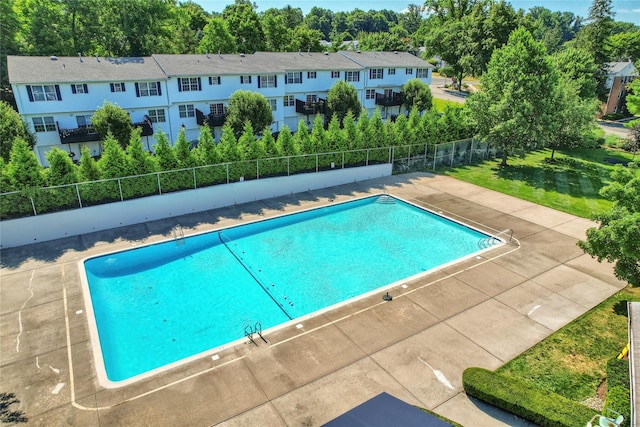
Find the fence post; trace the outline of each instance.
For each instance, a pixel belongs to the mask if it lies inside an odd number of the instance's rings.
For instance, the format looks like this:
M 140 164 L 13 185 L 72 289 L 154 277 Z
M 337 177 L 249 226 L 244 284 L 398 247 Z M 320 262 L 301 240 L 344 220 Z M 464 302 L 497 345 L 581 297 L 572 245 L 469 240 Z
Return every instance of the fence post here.
M 436 144 L 434 146 L 434 158 L 432 171 L 435 171 L 436 169 L 436 163 L 438 147 L 440 145 Z
M 455 152 L 456 142 L 453 142 L 452 151 L 451 149 L 450 163 L 450 167 L 453 167 L 453 163 L 454 157 Z
M 260 178 L 259 169 L 259 163 L 260 159 L 256 159 L 256 179 L 259 179 Z
M 369 162 L 369 149 L 366 149 L 366 161 L 365 166 L 368 166 L 369 165 L 368 160 Z
M 195 166 L 194 168 L 192 168 L 193 173 L 194 189 L 197 189 L 196 171 L 196 170 Z
M 123 195 L 121 183 L 121 179 L 119 178 L 117 179 L 118 183 L 119 189 L 121 201 L 123 201 Z
M 287 176 L 290 176 L 290 158 L 292 157 L 288 156 L 287 159 Z
M 342 155 L 342 167 L 344 170 L 345 166 L 345 153 L 343 150 Z
M 34 216 L 37 216 L 38 215 L 36 209 L 35 204 L 33 198 L 34 197 L 29 196 L 30 202 L 31 200 L 32 207 L 34 214 Z
M 317 154 L 315 156 L 316 162 L 316 166 L 315 170 L 317 174 L 319 167 L 319 155 Z
M 394 146 L 390 146 L 389 149 L 389 163 L 393 164 L 394 160 L 395 160 L 394 157 L 395 152 L 394 148 L 395 148 Z
M 76 190 L 78 199 L 80 208 L 82 208 L 83 207 L 80 194 L 79 192 L 79 188 L 77 182 L 75 185 L 74 183 Z
M 229 163 L 227 163 L 226 166 L 226 179 L 228 185 L 229 182 Z
M 159 172 L 155 174 L 157 174 L 158 187 L 159 193 L 161 195 L 162 195 L 161 182 L 160 178 L 160 174 Z
M 426 168 L 427 159 L 428 151 L 428 143 L 425 143 L 425 148 L 424 157 L 423 168 Z

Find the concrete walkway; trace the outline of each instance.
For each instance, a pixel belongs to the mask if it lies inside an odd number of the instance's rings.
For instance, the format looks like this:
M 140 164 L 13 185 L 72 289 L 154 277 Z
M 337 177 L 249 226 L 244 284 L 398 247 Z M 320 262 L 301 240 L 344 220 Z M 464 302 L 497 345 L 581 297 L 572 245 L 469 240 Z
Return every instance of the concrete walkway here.
M 0 391 L 15 393 L 20 402 L 9 409 L 23 411 L 30 425 L 135 426 L 215 425 L 234 426 L 318 426 L 384 391 L 411 404 L 431 409 L 466 426 L 528 425 L 522 421 L 466 397 L 462 390 L 461 373 L 469 366 L 497 368 L 624 287 L 613 277 L 611 265 L 597 263 L 575 246 L 592 222 L 449 178 L 425 173 L 414 173 L 247 204 L 2 251 L 0 295 Z M 256 346 L 245 343 L 130 385 L 113 389 L 102 388 L 97 382 L 77 262 L 87 256 L 171 238 L 171 229 L 179 223 L 188 234 L 345 200 L 382 191 L 467 221 L 486 229 L 511 230 L 521 245 L 507 245 L 390 290 L 394 301 L 384 302 L 379 294 L 299 322 L 300 328 L 293 325 L 265 335 L 269 343 Z

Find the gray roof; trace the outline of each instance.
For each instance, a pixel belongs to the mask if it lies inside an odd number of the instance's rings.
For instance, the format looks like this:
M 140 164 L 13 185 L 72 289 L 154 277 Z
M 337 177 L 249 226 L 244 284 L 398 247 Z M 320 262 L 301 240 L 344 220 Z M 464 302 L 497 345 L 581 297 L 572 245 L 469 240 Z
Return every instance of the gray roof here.
M 342 51 L 338 53 L 320 52 L 259 52 L 252 54 L 194 54 L 180 55 L 158 54 L 150 57 L 120 58 L 66 57 L 8 56 L 9 82 L 14 83 L 48 83 L 147 80 L 162 80 L 175 76 L 232 75 L 249 75 L 267 73 L 284 73 L 290 71 L 359 70 L 365 67 L 401 67 L 434 68 L 431 64 L 407 52 L 350 52 Z
M 407 52 L 369 51 L 356 52 L 352 51 L 341 51 L 338 53 L 350 58 L 366 67 L 389 67 L 408 68 L 412 67 L 419 68 L 435 68 L 434 66 L 418 57 Z
M 622 71 L 626 67 L 631 64 L 632 66 L 632 74 L 635 70 L 636 72 L 635 67 L 631 61 L 626 61 L 628 62 L 610 62 L 606 63 L 608 74 L 616 74 Z
M 361 69 L 362 67 L 341 55 L 335 53 L 301 52 L 257 52 L 253 54 L 222 54 L 168 55 L 160 54 L 152 56 L 168 76 L 187 76 L 208 75 L 278 73 L 300 70 L 352 70 Z
M 7 56 L 9 80 L 12 83 L 45 83 L 78 82 L 120 81 L 135 80 L 164 80 L 166 76 L 151 57 L 102 58 L 90 57 L 65 57 L 19 56 Z

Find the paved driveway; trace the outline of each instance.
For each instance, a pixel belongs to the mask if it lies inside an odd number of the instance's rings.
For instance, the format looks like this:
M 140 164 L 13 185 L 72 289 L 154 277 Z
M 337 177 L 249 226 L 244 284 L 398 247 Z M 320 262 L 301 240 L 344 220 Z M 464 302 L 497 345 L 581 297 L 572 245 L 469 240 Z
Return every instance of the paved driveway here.
M 9 409 L 23 411 L 31 425 L 134 426 L 216 425 L 235 426 L 318 426 L 384 391 L 411 404 L 429 408 L 466 426 L 527 425 L 522 421 L 470 399 L 462 392 L 461 373 L 469 366 L 497 368 L 625 286 L 613 277 L 611 265 L 597 263 L 575 246 L 592 222 L 455 180 L 426 173 L 414 173 L 294 195 L 2 251 L 0 295 L 0 375 L 3 392 L 14 392 L 21 403 Z M 240 344 L 124 387 L 107 389 L 97 382 L 77 262 L 87 256 L 170 238 L 171 229 L 179 223 L 188 234 L 350 199 L 383 191 L 483 228 L 513 232 L 513 243 L 391 289 L 392 302 L 383 301 L 380 293 L 266 334 L 267 344 Z

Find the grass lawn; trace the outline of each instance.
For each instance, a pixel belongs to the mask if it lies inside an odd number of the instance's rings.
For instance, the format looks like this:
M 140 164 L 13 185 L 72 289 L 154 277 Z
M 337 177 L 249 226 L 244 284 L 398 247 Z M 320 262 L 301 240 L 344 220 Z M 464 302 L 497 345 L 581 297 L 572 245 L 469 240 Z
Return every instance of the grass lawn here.
M 435 107 L 437 112 L 441 113 L 444 112 L 446 105 L 456 106 L 460 107 L 459 106 L 463 105 L 462 103 L 458 103 L 453 101 L 435 98 L 433 98 L 433 107 Z
M 546 339 L 497 370 L 499 372 L 535 383 L 539 387 L 552 391 L 575 401 L 581 402 L 594 395 L 605 375 L 607 361 L 620 353 L 628 341 L 628 319 L 626 313 L 626 301 L 640 301 L 640 288 L 626 288 L 556 332 Z
M 550 163 L 544 159 L 550 158 L 551 151 L 547 149 L 532 152 L 524 158 L 509 158 L 509 167 L 499 167 L 500 159 L 486 161 L 478 165 L 462 166 L 440 172 L 458 179 L 578 216 L 590 218 L 592 214 L 609 210 L 613 203 L 599 196 L 599 190 L 608 183 L 610 174 L 614 167 L 604 159 L 632 160 L 632 154 L 600 148 L 598 149 L 579 149 L 554 153 L 556 162 Z

